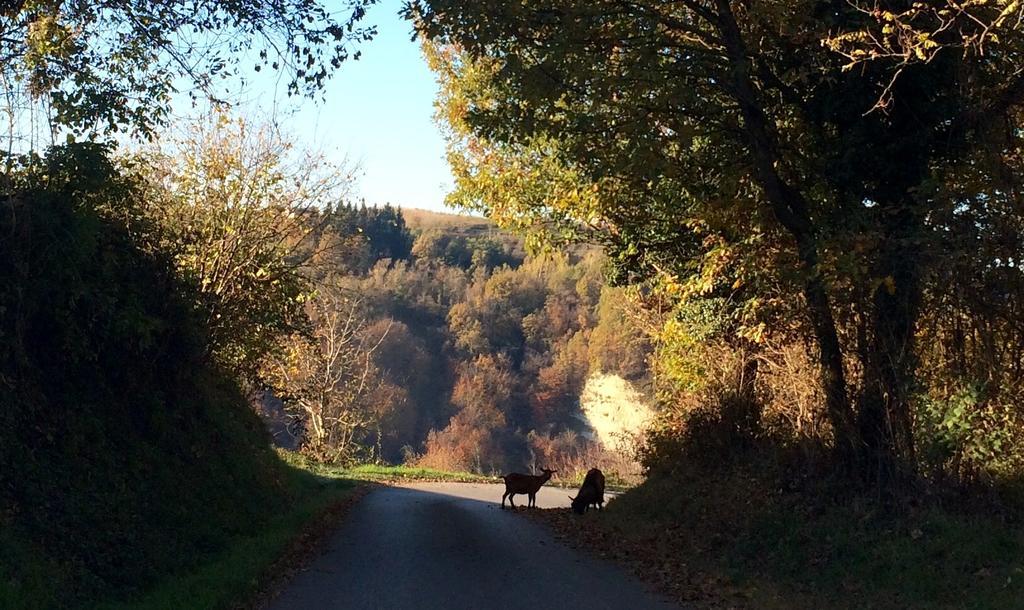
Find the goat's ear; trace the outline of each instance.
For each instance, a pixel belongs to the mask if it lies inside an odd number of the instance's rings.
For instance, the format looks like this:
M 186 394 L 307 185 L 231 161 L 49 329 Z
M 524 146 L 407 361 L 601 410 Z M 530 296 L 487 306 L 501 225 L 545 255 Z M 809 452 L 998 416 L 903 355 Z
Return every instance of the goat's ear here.
M 575 501 L 576 499 L 576 498 L 571 496 L 567 496 L 570 500 Z

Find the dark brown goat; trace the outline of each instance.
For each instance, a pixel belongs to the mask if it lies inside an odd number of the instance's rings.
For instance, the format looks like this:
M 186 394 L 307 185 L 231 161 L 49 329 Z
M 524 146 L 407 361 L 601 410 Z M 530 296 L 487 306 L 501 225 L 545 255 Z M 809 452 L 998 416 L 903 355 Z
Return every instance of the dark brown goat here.
M 590 505 L 596 505 L 600 511 L 603 506 L 604 501 L 605 479 L 603 473 L 598 469 L 594 468 L 589 470 L 576 497 L 570 497 L 572 510 L 577 514 L 584 514 Z
M 505 492 L 502 498 L 502 508 L 504 508 L 506 496 L 511 507 L 515 508 L 513 501 L 513 496 L 517 494 L 528 494 L 528 506 L 535 506 L 536 502 L 535 498 L 537 492 L 551 477 L 551 475 L 557 471 L 545 469 L 541 469 L 543 475 L 529 475 L 517 473 L 511 473 L 503 477 L 506 487 Z

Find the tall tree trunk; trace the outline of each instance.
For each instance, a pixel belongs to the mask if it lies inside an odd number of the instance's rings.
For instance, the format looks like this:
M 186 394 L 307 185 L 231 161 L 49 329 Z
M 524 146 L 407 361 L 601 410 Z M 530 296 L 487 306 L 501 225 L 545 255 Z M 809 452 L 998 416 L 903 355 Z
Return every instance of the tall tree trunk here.
M 762 405 L 756 395 L 756 382 L 759 366 L 759 362 L 756 351 L 751 349 L 742 349 L 742 364 L 739 371 L 736 388 L 736 398 L 734 406 L 735 411 L 732 415 L 739 434 L 739 438 L 748 443 L 754 440 L 759 434 L 762 428 L 762 420 L 763 412 Z
M 759 362 L 756 352 L 749 350 L 743 350 L 743 365 L 740 372 L 740 378 L 738 384 L 738 396 L 744 401 L 752 405 L 758 403 L 756 395 L 756 380 L 759 366 Z
M 751 65 L 742 36 L 728 0 L 717 0 L 715 24 L 719 29 L 732 69 L 731 90 L 740 109 L 749 143 L 755 178 L 761 187 L 776 219 L 794 238 L 804 279 L 803 290 L 819 350 L 819 360 L 828 416 L 835 435 L 835 447 L 840 463 L 846 465 L 853 463 L 860 447 L 852 409 L 847 394 L 841 346 L 825 281 L 818 268 L 819 259 L 815 229 L 810 215 L 808 203 L 800 192 L 784 181 L 777 169 L 782 166 L 777 139 L 754 87 Z
M 864 386 L 859 401 L 858 426 L 860 435 L 865 445 L 868 472 L 876 476 L 880 484 L 896 483 L 909 472 L 914 460 L 911 402 L 917 362 L 914 339 L 920 300 L 920 264 L 919 247 L 914 240 L 920 233 L 920 223 L 913 213 L 911 204 L 900 204 L 880 211 L 884 229 L 877 274 L 880 281 L 873 293 L 870 348 L 866 356 Z

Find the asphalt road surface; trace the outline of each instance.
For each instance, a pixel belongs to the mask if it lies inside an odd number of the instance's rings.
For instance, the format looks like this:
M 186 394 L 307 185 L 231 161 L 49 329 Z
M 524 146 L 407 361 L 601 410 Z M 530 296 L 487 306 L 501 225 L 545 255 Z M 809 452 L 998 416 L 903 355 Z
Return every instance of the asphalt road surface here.
M 487 484 L 423 483 L 374 489 L 353 508 L 338 531 L 333 534 L 323 554 L 304 568 L 271 604 L 271 609 L 487 609 L 621 609 L 635 610 L 676 608 L 619 568 L 559 544 L 545 528 L 520 515 L 499 508 L 503 486 Z M 565 507 L 569 502 L 565 490 L 546 487 L 537 496 L 538 507 Z M 516 496 L 517 503 L 526 504 L 526 496 Z

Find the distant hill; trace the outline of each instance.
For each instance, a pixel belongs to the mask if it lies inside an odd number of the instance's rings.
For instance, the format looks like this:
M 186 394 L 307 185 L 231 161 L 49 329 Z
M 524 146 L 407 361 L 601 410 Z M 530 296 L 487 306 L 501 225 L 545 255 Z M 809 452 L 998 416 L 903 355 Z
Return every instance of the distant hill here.
M 408 209 L 403 208 L 402 213 L 407 226 L 416 237 L 429 232 L 446 236 L 441 241 L 453 240 L 462 243 L 464 249 L 466 244 L 482 240 L 498 244 L 503 251 L 517 261 L 513 266 L 517 266 L 526 256 L 522 237 L 500 228 L 487 217 L 438 212 L 414 208 Z M 446 257 L 450 258 L 450 252 Z M 448 262 L 454 264 L 453 260 Z
M 408 227 L 416 233 L 434 229 L 438 229 L 469 236 L 474 235 L 481 235 L 498 230 L 493 222 L 484 217 L 438 212 L 414 208 L 403 208 L 402 213 Z

